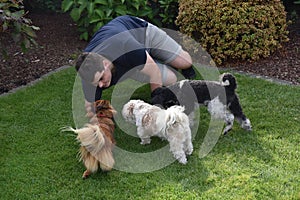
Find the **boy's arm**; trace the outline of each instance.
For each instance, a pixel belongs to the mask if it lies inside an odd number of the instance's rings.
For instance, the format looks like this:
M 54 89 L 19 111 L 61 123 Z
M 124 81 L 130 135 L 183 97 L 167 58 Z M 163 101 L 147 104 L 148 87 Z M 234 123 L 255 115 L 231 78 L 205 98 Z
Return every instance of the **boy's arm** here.
M 102 89 L 98 87 L 96 87 L 90 84 L 83 80 L 82 81 L 82 87 L 84 95 L 85 101 L 85 109 L 87 113 L 87 117 L 91 116 L 89 115 L 94 115 L 95 111 L 93 103 L 97 100 L 100 100 L 102 95 Z
M 146 50 L 146 54 L 147 56 L 145 65 L 141 71 L 143 73 L 149 76 L 150 80 L 150 84 L 151 90 L 152 91 L 159 87 L 162 87 L 162 77 L 161 72 L 159 68 L 155 62 Z

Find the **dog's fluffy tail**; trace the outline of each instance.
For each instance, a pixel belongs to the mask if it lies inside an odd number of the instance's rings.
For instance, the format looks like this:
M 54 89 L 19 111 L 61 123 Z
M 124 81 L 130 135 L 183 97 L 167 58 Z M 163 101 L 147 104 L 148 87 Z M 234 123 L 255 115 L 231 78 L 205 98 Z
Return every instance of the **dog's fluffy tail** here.
M 236 79 L 235 78 L 232 74 L 228 73 L 223 73 L 220 77 L 220 81 L 222 85 L 233 90 L 235 90 L 237 87 Z
M 87 124 L 82 128 L 78 129 L 74 129 L 71 127 L 64 128 L 63 131 L 71 131 L 77 134 L 77 138 L 76 139 L 80 142 L 81 146 L 80 151 L 80 160 L 82 160 L 89 171 L 93 172 L 97 171 L 99 163 L 102 170 L 107 171 L 111 170 L 114 164 L 114 161 L 110 145 L 114 145 L 104 137 L 106 137 L 102 131 L 97 124 L 95 125 Z

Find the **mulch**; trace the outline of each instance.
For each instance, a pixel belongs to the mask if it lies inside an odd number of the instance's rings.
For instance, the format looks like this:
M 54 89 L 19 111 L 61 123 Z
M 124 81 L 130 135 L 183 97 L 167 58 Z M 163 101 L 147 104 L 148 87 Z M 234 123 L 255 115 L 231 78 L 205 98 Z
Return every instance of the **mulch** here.
M 22 85 L 25 85 L 58 68 L 70 64 L 84 48 L 88 42 L 80 40 L 76 25 L 69 16 L 68 14 L 44 14 L 41 13 L 37 14 L 31 14 L 26 18 L 30 18 L 35 26 L 39 26 L 40 30 L 36 32 L 37 36 L 36 40 L 39 45 L 37 49 L 32 49 L 25 53 L 22 53 L 21 49 L 14 44 L 8 37 L 0 38 L 5 45 L 5 47 L 9 55 L 8 60 L 1 56 L 0 65 L 0 94 L 11 90 Z
M 245 72 L 249 73 L 253 73 L 259 76 L 263 76 L 275 79 L 279 79 L 291 84 L 298 85 L 300 84 L 300 18 L 296 23 L 289 25 L 289 41 L 283 44 L 283 48 L 279 49 L 266 58 L 263 58 L 257 61 L 248 61 L 227 63 L 223 68 L 231 68 L 236 70 Z
M 0 37 L 1 42 L 5 47 L 9 55 L 8 60 L 1 55 L 0 64 L 0 94 L 8 92 L 13 89 L 29 83 L 54 70 L 71 63 L 84 48 L 88 42 L 80 40 L 76 25 L 72 20 L 68 14 L 57 14 L 39 13 L 26 16 L 31 19 L 34 25 L 41 28 L 37 33 L 38 48 L 32 49 L 23 54 L 18 46 L 17 48 L 9 37 L 3 36 Z M 300 19 L 298 22 L 289 26 L 289 35 L 290 41 L 284 44 L 282 48 L 278 50 L 268 57 L 254 62 L 247 61 L 226 63 L 222 68 L 227 68 L 282 80 L 287 81 L 295 85 L 300 85 Z

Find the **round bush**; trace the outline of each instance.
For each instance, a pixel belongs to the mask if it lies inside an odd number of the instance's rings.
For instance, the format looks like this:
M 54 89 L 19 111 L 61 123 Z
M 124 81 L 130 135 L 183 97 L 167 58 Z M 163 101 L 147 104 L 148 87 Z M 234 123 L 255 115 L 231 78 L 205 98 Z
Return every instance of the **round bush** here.
M 221 64 L 222 62 L 234 59 L 251 60 L 256 60 L 262 57 L 267 57 L 274 51 L 281 46 L 282 43 L 288 41 L 288 36 L 286 17 L 286 13 L 283 5 L 280 0 L 250 0 L 246 1 L 238 0 L 186 0 L 179 3 L 179 13 L 176 22 L 182 32 L 193 38 L 203 46 L 211 55 L 216 63 Z M 192 49 L 195 47 L 186 47 Z

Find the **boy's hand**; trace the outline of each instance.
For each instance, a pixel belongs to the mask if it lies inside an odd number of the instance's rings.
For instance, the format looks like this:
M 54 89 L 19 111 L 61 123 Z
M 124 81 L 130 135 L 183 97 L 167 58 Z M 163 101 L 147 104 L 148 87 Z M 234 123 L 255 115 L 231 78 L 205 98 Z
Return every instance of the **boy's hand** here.
M 86 117 L 91 118 L 95 115 L 95 112 L 93 107 L 93 103 L 89 102 L 85 100 L 85 107 L 86 113 Z

